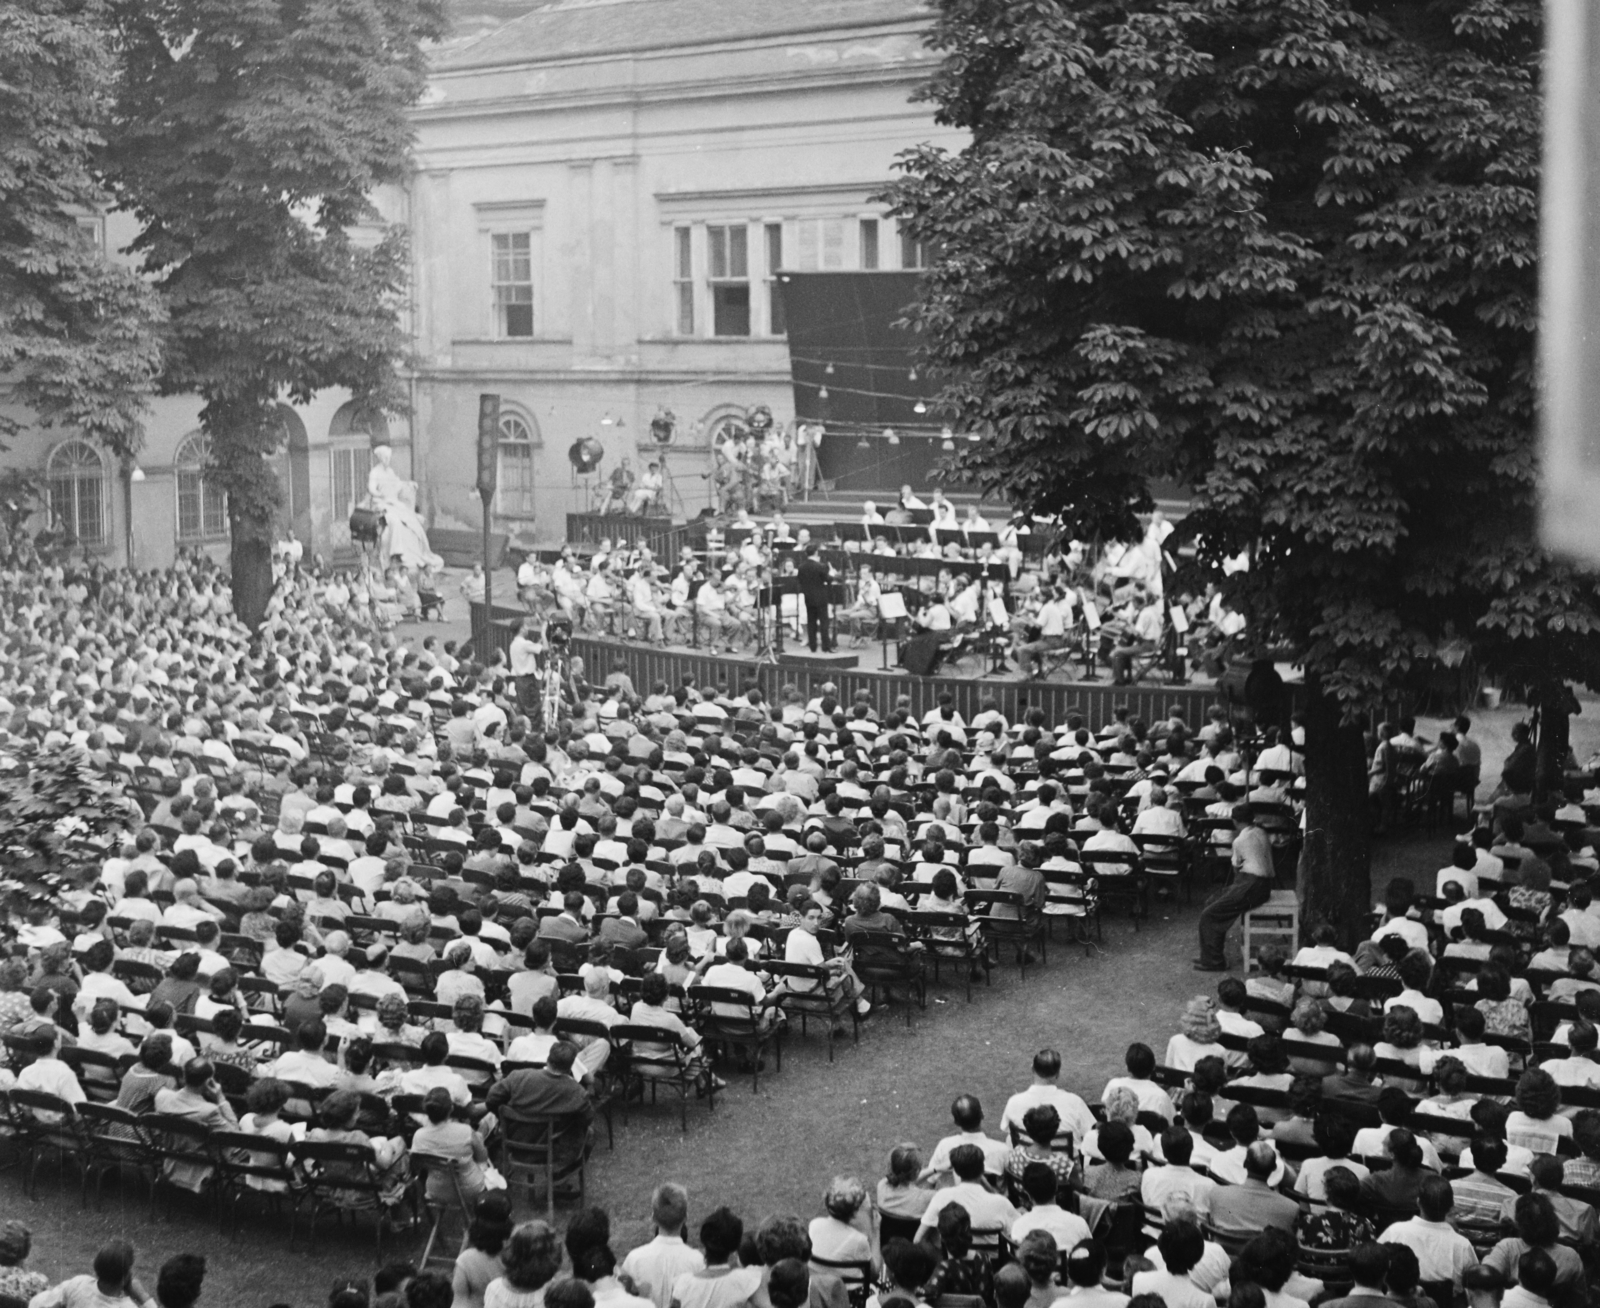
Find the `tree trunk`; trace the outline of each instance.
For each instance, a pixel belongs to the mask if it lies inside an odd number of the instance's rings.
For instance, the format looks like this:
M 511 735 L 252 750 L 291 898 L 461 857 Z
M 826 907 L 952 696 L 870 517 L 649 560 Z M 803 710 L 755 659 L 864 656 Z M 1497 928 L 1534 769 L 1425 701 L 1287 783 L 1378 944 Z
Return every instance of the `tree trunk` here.
M 270 542 L 247 533 L 235 522 L 231 552 L 232 589 L 235 615 L 253 632 L 257 630 L 264 618 L 273 589 L 273 584 Z
M 1351 951 L 1367 934 L 1372 898 L 1370 871 L 1370 819 L 1366 777 L 1366 750 L 1361 728 L 1344 722 L 1338 701 L 1322 694 L 1316 680 L 1308 677 L 1306 727 L 1307 831 L 1297 880 L 1303 938 L 1313 926 L 1325 923 L 1335 927 L 1341 947 Z

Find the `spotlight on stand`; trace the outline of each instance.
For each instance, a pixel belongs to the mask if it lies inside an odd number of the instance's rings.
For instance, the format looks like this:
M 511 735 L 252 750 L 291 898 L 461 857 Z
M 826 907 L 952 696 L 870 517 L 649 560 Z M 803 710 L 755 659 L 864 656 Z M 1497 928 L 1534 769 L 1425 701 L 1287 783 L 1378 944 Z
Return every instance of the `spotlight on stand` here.
M 569 462 L 579 475 L 589 475 L 598 468 L 604 456 L 604 448 L 598 440 L 591 436 L 586 436 L 572 443 L 568 451 Z
M 758 404 L 747 411 L 746 419 L 750 431 L 759 437 L 771 430 L 774 424 L 774 419 L 770 408 L 764 404 Z
M 672 411 L 663 409 L 650 421 L 650 434 L 655 443 L 664 447 L 673 444 L 676 432 L 676 419 Z

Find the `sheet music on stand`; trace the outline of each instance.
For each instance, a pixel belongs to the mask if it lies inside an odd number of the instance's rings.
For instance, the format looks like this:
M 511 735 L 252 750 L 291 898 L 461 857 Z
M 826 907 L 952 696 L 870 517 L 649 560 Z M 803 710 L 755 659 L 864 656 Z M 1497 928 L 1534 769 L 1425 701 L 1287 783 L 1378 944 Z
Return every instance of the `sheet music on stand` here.
M 889 621 L 899 620 L 909 617 L 904 597 L 899 591 L 891 591 L 880 593 L 878 604 L 880 618 Z
M 1088 630 L 1092 633 L 1098 630 L 1102 624 L 1102 620 L 1096 606 L 1093 601 L 1085 598 L 1084 603 L 1084 617 Z
M 1180 635 L 1185 634 L 1189 631 L 1190 625 L 1186 611 L 1178 605 L 1173 605 L 1168 608 L 1174 631 Z
M 988 614 L 990 623 L 994 626 L 1003 627 L 1008 627 L 1010 619 L 1003 599 L 998 596 L 990 595 L 988 602 Z

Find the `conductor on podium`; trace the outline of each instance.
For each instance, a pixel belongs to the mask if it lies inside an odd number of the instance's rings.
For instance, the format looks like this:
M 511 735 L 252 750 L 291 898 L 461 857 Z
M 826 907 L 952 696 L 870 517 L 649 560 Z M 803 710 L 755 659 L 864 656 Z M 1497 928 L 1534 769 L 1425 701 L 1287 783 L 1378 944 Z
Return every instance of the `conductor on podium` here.
M 822 649 L 830 652 L 834 649 L 828 604 L 829 596 L 829 568 L 817 558 L 817 545 L 809 546 L 797 567 L 798 588 L 805 601 L 808 647 L 814 653 L 819 648 L 819 636 Z

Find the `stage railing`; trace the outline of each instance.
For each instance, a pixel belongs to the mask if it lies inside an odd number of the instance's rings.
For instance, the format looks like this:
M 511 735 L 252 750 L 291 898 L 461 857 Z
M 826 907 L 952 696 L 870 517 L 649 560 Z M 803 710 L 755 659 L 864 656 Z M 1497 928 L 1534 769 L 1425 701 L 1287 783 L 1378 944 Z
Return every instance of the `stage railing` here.
M 585 512 L 566 514 L 566 541 L 576 546 L 593 546 L 606 539 L 634 546 L 644 543 L 659 554 L 666 543 L 679 530 L 668 517 L 639 517 L 622 514 L 607 514 Z
M 1070 712 L 1079 712 L 1094 729 L 1112 719 L 1114 707 L 1126 705 L 1132 715 L 1156 723 L 1176 706 L 1192 726 L 1203 724 L 1209 706 L 1220 702 L 1236 713 L 1242 706 L 1224 688 L 1156 685 L 1115 686 L 1102 684 L 985 680 L 947 676 L 917 677 L 901 670 L 821 669 L 756 662 L 755 658 L 666 650 L 642 644 L 578 635 L 571 640 L 572 655 L 583 659 L 588 680 L 598 685 L 620 665 L 641 695 L 647 695 L 658 681 L 673 689 L 689 674 L 702 689 L 722 686 L 735 696 L 753 681 L 771 703 L 779 703 L 782 687 L 792 683 L 810 698 L 824 682 L 834 682 L 841 704 L 848 706 L 857 690 L 866 689 L 877 712 L 888 713 L 903 695 L 918 718 L 937 707 L 941 696 L 949 692 L 955 709 L 968 721 L 992 698 L 1013 722 L 1030 707 L 1042 708 L 1047 722 L 1058 726 Z M 473 631 L 480 657 L 508 649 L 514 625 L 525 615 L 522 610 L 496 606 L 492 623 L 486 623 L 483 604 L 472 604 Z M 1290 687 L 1285 699 L 1285 715 L 1295 706 L 1299 687 Z

